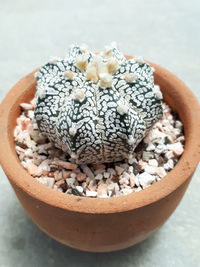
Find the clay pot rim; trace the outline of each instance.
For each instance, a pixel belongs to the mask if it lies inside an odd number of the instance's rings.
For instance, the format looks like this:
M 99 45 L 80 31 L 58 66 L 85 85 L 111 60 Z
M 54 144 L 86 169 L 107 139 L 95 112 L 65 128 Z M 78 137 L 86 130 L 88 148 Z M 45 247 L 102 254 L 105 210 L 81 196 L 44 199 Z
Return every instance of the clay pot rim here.
M 200 122 L 197 118 L 196 114 L 200 114 L 200 106 L 198 101 L 194 95 L 186 85 L 173 74 L 161 67 L 153 63 L 149 62 L 155 69 L 160 79 L 167 79 L 168 83 L 174 88 L 171 93 L 173 97 L 179 98 L 183 106 L 182 113 L 187 112 L 187 129 L 185 125 L 186 139 L 185 150 L 174 169 L 158 182 L 145 189 L 138 192 L 123 196 L 108 198 L 97 198 L 81 197 L 67 194 L 63 194 L 47 187 L 31 177 L 20 163 L 15 151 L 14 146 L 13 134 L 9 129 L 9 122 L 16 111 L 12 108 L 18 98 L 22 98 L 25 93 L 35 85 L 34 71 L 20 80 L 9 92 L 3 101 L 0 106 L 0 162 L 4 171 L 12 183 L 16 184 L 20 189 L 28 194 L 32 197 L 49 205 L 68 211 L 81 213 L 100 214 L 125 212 L 145 206 L 149 205 L 169 195 L 185 182 L 193 173 L 200 159 L 200 139 L 197 138 L 200 132 Z

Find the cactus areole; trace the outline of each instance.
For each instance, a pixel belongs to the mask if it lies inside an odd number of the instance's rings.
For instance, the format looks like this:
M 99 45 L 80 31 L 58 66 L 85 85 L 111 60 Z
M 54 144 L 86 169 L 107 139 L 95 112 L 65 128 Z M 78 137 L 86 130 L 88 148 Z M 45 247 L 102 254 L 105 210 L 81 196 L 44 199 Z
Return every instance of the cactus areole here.
M 68 153 L 75 162 L 87 164 L 93 163 L 114 162 L 119 161 L 132 156 L 134 150 L 155 122 L 162 117 L 163 112 L 161 102 L 162 95 L 158 86 L 154 86 L 153 68 L 140 57 L 127 60 L 119 50 L 116 45 L 112 43 L 111 46 L 105 48 L 104 52 L 97 55 L 88 50 L 86 46 L 72 46 L 68 54 L 64 59 L 58 58 L 53 58 L 38 71 L 35 76 L 37 80 L 35 118 L 41 132 L 45 134 L 55 146 Z

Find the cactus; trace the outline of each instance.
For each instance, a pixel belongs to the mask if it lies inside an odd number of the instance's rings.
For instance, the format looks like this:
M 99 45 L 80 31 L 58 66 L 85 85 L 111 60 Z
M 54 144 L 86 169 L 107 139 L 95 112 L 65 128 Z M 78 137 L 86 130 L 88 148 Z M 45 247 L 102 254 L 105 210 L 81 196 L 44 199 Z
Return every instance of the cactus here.
M 68 54 L 64 59 L 58 58 L 53 58 L 38 71 L 35 76 L 37 80 L 36 96 L 37 100 L 35 111 L 35 117 L 40 131 L 46 135 L 55 146 L 68 153 L 75 162 L 80 164 L 84 163 L 88 164 L 93 163 L 114 162 L 122 160 L 131 156 L 135 148 L 145 136 L 147 132 L 156 121 L 162 117 L 162 108 L 161 101 L 162 95 L 158 87 L 154 86 L 153 68 L 140 57 L 127 60 L 114 43 L 110 47 L 106 47 L 105 51 L 97 55 L 88 50 L 86 46 L 72 46 Z

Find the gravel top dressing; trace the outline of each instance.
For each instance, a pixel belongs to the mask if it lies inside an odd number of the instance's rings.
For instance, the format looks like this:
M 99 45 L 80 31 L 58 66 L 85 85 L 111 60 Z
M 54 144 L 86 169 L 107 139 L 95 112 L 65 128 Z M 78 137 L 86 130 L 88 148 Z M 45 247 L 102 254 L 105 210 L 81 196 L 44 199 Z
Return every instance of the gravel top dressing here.
M 30 103 L 21 103 L 22 112 L 18 118 L 16 127 L 14 131 L 15 145 L 16 151 L 23 166 L 33 178 L 52 189 L 64 193 L 90 197 L 106 198 L 124 195 L 142 190 L 163 178 L 172 169 L 173 169 L 184 150 L 184 142 L 183 125 L 167 104 L 162 101 L 163 113 L 163 118 L 154 124 L 145 137 L 139 144 L 133 153 L 129 158 L 117 162 L 96 164 L 76 164 L 74 160 L 68 154 L 57 148 L 42 134 L 40 133 L 34 117 L 34 111 L 36 103 L 35 97 Z

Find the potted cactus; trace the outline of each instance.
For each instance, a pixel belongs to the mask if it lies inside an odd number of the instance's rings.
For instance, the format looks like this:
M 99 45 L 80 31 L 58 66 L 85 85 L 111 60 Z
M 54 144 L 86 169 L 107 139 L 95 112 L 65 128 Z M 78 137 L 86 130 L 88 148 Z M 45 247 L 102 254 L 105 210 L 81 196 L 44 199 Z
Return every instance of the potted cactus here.
M 197 114 L 200 114 L 200 107 L 198 101 L 186 85 L 171 73 L 158 65 L 151 63 L 147 63 L 140 57 L 124 57 L 118 50 L 114 43 L 102 53 L 97 55 L 89 51 L 86 46 L 73 46 L 65 59 L 53 58 L 38 71 L 33 72 L 22 79 L 13 87 L 0 106 L 0 162 L 19 200 L 33 221 L 46 233 L 60 242 L 77 249 L 100 252 L 119 250 L 135 244 L 145 239 L 165 222 L 175 209 L 182 198 L 199 161 L 200 155 L 200 143 L 199 138 L 200 124 L 197 120 Z M 179 115 L 184 127 L 185 143 L 184 152 L 175 167 L 155 183 L 150 179 L 144 190 L 136 190 L 131 194 L 105 198 L 83 197 L 79 195 L 65 194 L 42 185 L 25 170 L 28 163 L 38 171 L 39 167 L 35 166 L 30 158 L 40 161 L 47 157 L 45 147 L 51 148 L 52 142 L 60 151 L 55 156 L 60 167 L 73 169 L 78 172 L 64 171 L 65 179 L 72 181 L 72 174 L 78 177 L 81 183 L 84 175 L 79 173 L 78 165 L 88 171 L 87 164 L 102 167 L 102 162 L 109 165 L 127 159 L 134 163 L 134 156 L 138 153 L 138 145 L 143 139 L 149 140 L 148 134 L 154 128 L 157 121 L 166 113 L 169 119 L 171 114 L 163 109 L 162 101 L 162 94 L 166 103 Z M 26 135 L 32 131 L 38 132 L 38 126 L 41 132 L 37 137 L 42 135 L 42 142 L 39 155 L 32 147 L 36 142 Z M 171 140 L 167 139 L 167 145 L 175 150 L 168 153 L 169 159 L 173 153 L 180 157 L 184 149 L 177 143 L 168 144 Z M 25 139 L 25 147 L 18 146 L 13 142 L 18 136 L 18 145 Z M 46 167 L 42 175 L 52 175 L 51 170 Z M 59 171 L 55 170 L 56 182 L 60 183 Z M 113 178 L 117 180 L 121 169 L 117 166 L 119 172 Z M 155 165 L 155 159 L 148 158 L 147 160 Z M 57 160 L 62 150 L 62 161 Z M 20 104 L 24 110 L 21 118 Z M 141 174 L 141 184 L 146 175 Z M 47 163 L 52 160 L 49 152 Z M 36 104 L 32 100 L 36 92 Z M 46 136 L 51 143 L 45 143 Z M 64 163 L 67 154 L 69 162 Z M 27 163 L 23 161 L 24 157 L 28 157 Z M 160 136 L 162 136 L 162 125 L 158 125 L 161 129 Z M 90 181 L 95 180 L 91 174 Z M 148 155 L 154 152 L 149 152 L 144 155 Z M 166 117 L 165 123 L 169 124 Z M 24 130 L 24 135 L 19 131 Z M 129 180 L 134 185 L 135 181 Z

